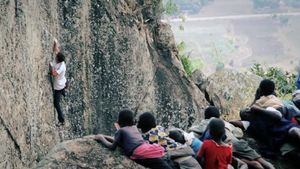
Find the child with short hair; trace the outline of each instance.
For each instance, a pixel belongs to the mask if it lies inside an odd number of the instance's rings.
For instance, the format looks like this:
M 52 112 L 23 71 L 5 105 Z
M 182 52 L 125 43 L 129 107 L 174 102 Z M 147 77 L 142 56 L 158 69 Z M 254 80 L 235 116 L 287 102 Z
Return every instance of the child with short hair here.
M 123 110 L 119 112 L 118 121 L 115 125 L 117 129 L 114 138 L 112 137 L 100 134 L 91 138 L 101 142 L 105 146 L 113 150 L 115 150 L 117 146 L 120 146 L 123 150 L 126 156 L 130 157 L 131 159 L 139 164 L 144 166 L 148 168 L 157 169 L 172 169 L 162 158 L 164 155 L 164 148 L 157 144 L 150 144 L 145 142 L 134 123 L 134 116 L 132 111 L 128 110 Z
M 204 165 L 204 169 L 227 169 L 229 164 L 231 164 L 232 160 L 232 149 L 231 145 L 225 144 L 222 140 L 222 138 L 225 134 L 225 125 L 222 119 L 212 119 L 209 124 L 209 133 L 212 139 L 210 140 L 205 140 L 197 156 L 198 161 L 202 162 L 203 160 Z
M 150 144 L 159 144 L 165 148 L 165 152 L 167 152 L 168 157 L 176 164 L 177 164 L 179 168 L 184 169 L 190 168 L 197 169 L 201 169 L 201 167 L 195 158 L 193 157 L 195 154 L 192 149 L 188 146 L 178 143 L 169 137 L 167 133 L 165 131 L 163 127 L 156 124 L 156 119 L 153 114 L 149 112 L 145 112 L 139 116 L 138 124 L 137 127 L 141 129 L 144 140 L 149 141 Z
M 196 155 L 201 148 L 202 142 L 200 139 L 196 138 L 192 132 L 190 133 L 188 133 L 180 129 L 176 128 L 174 129 L 169 130 L 169 137 L 176 141 L 176 142 L 187 145 L 191 147 L 195 153 Z

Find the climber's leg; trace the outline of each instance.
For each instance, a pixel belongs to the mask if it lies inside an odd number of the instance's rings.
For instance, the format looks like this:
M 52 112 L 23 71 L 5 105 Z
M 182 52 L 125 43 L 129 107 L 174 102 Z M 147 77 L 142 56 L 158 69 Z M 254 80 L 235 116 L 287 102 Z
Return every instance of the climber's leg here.
M 63 90 L 54 90 L 54 106 L 58 114 L 58 119 L 61 124 L 64 124 L 65 120 L 64 122 L 64 116 L 60 106 L 61 95 L 62 95 Z

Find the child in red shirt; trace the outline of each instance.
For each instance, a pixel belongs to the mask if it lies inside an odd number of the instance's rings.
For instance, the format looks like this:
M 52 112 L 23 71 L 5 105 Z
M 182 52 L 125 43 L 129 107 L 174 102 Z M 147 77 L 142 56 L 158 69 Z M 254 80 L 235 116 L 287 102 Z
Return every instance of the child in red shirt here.
M 223 121 L 219 119 L 212 119 L 209 124 L 209 132 L 212 138 L 212 140 L 205 140 L 197 156 L 197 160 L 201 162 L 202 165 L 203 163 L 204 169 L 227 169 L 229 164 L 231 164 L 232 156 L 232 149 L 231 145 L 228 145 L 222 142 L 222 138 L 225 134 L 225 125 Z

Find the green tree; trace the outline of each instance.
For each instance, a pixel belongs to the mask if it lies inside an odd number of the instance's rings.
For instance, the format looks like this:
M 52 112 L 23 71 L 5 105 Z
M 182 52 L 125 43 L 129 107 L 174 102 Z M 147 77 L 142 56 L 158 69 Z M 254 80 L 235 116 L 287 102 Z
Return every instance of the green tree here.
M 164 0 L 163 2 L 163 6 L 164 12 L 165 14 L 171 16 L 177 13 L 178 13 L 178 10 L 179 12 L 177 5 L 172 1 L 174 0 Z

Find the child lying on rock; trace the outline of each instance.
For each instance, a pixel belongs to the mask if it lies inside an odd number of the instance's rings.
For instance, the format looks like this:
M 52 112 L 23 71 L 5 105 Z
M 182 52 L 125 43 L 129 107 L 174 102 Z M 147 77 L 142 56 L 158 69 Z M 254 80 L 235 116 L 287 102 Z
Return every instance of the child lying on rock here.
M 156 124 L 156 120 L 152 113 L 146 112 L 142 114 L 141 114 L 138 119 L 138 123 L 137 127 L 141 129 L 144 140 L 149 141 L 150 144 L 159 144 L 164 147 L 165 151 L 170 159 L 176 164 L 177 164 L 180 169 L 201 169 L 201 167 L 197 161 L 193 156 L 195 155 L 193 151 L 190 147 L 176 142 L 168 136 L 163 127 Z
M 193 149 L 194 153 L 197 154 L 201 147 L 202 143 L 202 141 L 200 139 L 196 138 L 192 132 L 190 133 L 188 133 L 180 129 L 176 128 L 169 130 L 169 134 L 168 136 L 172 139 L 179 143 L 183 144 L 183 145 L 185 144 L 189 146 Z
M 289 119 L 284 118 L 282 111 L 283 107 L 281 100 L 274 95 L 275 91 L 275 84 L 272 80 L 265 79 L 261 81 L 258 89 L 259 93 L 256 94 L 256 98 L 253 105 L 251 105 L 250 109 L 241 112 L 241 118 L 249 122 L 249 127 L 247 130 L 249 133 L 255 136 L 259 139 L 263 140 L 268 139 L 271 145 L 273 145 L 272 149 L 276 148 L 278 149 L 283 143 L 288 142 L 292 142 L 300 146 L 300 125 L 295 124 Z
M 260 84 L 255 95 L 255 99 L 250 108 L 243 109 L 240 114 L 242 121 L 231 122 L 235 125 L 240 127 L 245 130 L 253 137 L 266 145 L 268 149 L 265 150 L 265 153 L 269 155 L 273 155 L 280 152 L 284 156 L 295 159 L 299 158 L 299 152 L 300 140 L 300 126 L 285 118 L 285 114 L 281 111 L 285 109 L 282 106 L 281 100 L 277 98 L 274 94 L 275 88 L 275 84 L 271 80 L 265 79 Z M 300 164 L 299 160 L 295 160 Z
M 92 138 L 101 142 L 105 146 L 113 150 L 115 150 L 117 146 L 120 146 L 123 150 L 126 156 L 127 156 L 131 159 L 139 164 L 144 166 L 148 168 L 157 169 L 172 169 L 163 159 L 164 154 L 164 148 L 157 144 L 150 144 L 145 142 L 142 137 L 137 128 L 134 124 L 134 117 L 133 113 L 129 110 L 124 110 L 118 113 L 118 121 L 115 125 L 117 130 L 114 137 L 112 137 L 100 134 L 98 135 L 85 137 L 88 138 Z
M 297 118 L 294 117 L 300 116 L 300 111 L 297 107 L 297 101 L 296 103 L 297 97 L 297 90 L 293 95 L 293 101 L 291 102 L 286 101 L 284 102 L 277 97 L 275 91 L 275 83 L 272 81 L 268 79 L 263 79 L 265 80 L 262 80 L 259 86 L 255 95 L 255 99 L 251 106 L 252 107 L 260 108 L 268 110 L 272 110 L 273 114 L 276 114 L 277 116 L 281 116 L 281 118 L 285 118 L 286 120 L 294 122 L 296 124 L 298 124 Z

